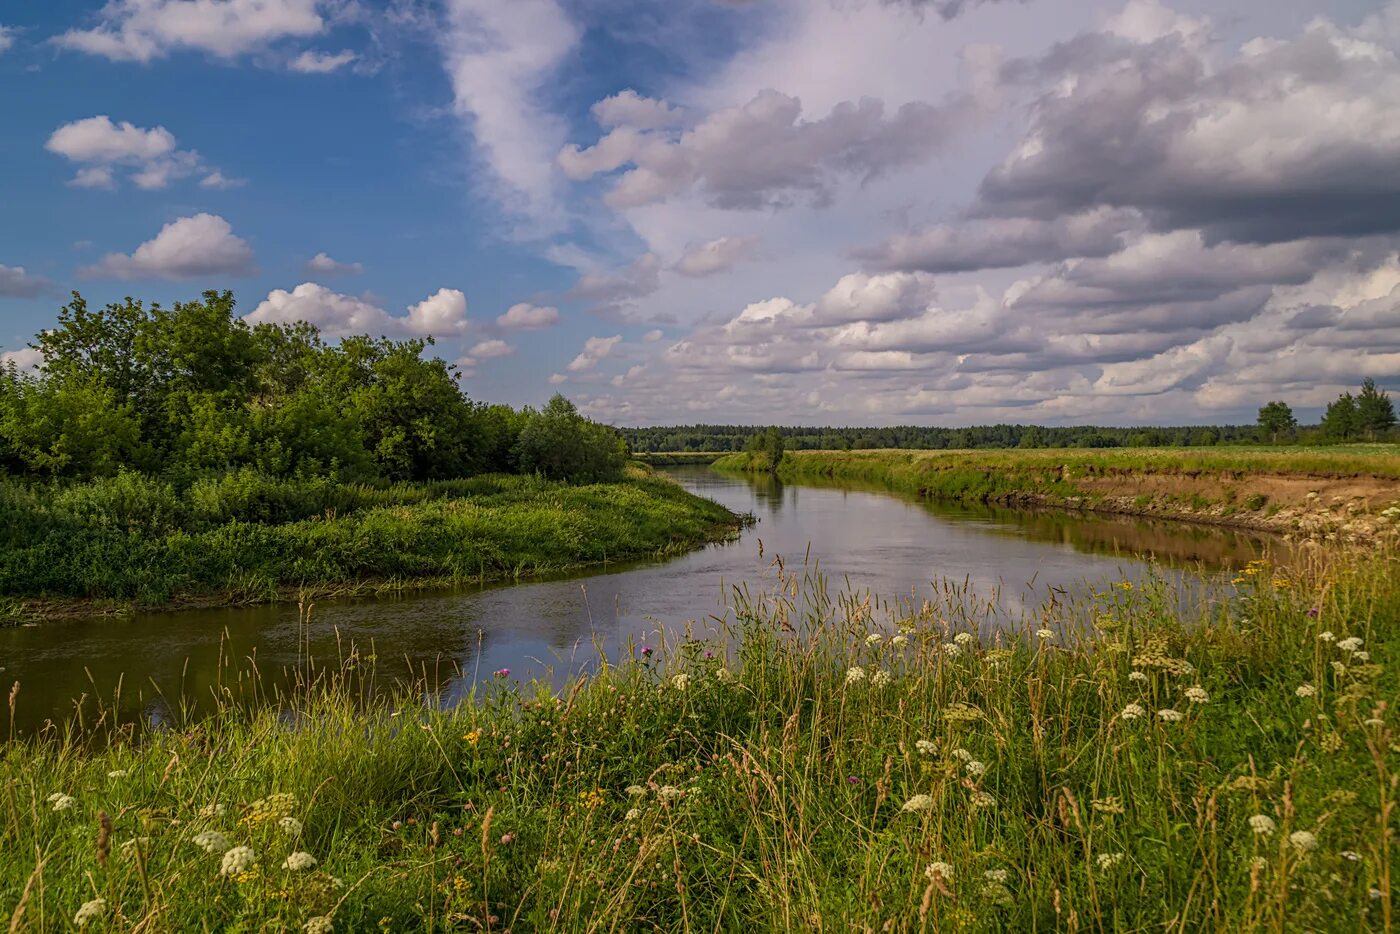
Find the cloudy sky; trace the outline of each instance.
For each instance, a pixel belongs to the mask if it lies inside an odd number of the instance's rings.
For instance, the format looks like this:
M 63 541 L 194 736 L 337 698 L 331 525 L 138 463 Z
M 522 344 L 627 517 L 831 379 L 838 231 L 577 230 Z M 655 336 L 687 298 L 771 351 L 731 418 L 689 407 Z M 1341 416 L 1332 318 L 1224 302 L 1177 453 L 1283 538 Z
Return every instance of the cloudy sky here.
M 535 404 L 562 390 L 590 414 L 615 423 L 746 422 L 803 424 L 1168 423 L 1250 421 L 1263 400 L 1285 398 L 1306 417 L 1365 375 L 1400 390 L 1400 1 L 1217 0 L 531 0 L 50 0 L 0 5 L 0 351 L 27 366 L 26 343 L 76 288 L 95 304 L 129 295 L 168 302 L 230 287 L 251 322 L 309 319 L 329 334 L 433 335 L 475 399 Z

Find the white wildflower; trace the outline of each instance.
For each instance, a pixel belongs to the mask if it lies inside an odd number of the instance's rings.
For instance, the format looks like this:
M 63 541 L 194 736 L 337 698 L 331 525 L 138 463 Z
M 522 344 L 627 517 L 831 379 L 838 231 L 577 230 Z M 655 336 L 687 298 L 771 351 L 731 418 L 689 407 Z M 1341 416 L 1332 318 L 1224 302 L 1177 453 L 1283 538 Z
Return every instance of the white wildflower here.
M 1144 682 L 1148 681 L 1148 676 L 1144 672 L 1138 671 L 1131 671 L 1127 677 L 1130 682 Z
M 859 666 L 853 666 L 847 670 L 845 677 L 845 683 L 848 685 L 853 685 L 861 683 L 865 681 L 867 674 L 864 668 Z
M 1331 666 L 1335 674 L 1339 676 L 1345 675 L 1347 671 L 1347 666 L 1343 663 L 1339 661 L 1332 661 Z
M 919 794 L 910 798 L 900 809 L 904 812 L 916 812 L 933 810 L 934 805 L 934 800 L 930 795 L 924 794 Z
M 1168 722 L 1176 722 L 1182 720 L 1183 716 L 1180 711 L 1170 708 L 1166 708 L 1157 711 L 1157 716 L 1162 720 Z
M 202 817 L 210 817 L 223 815 L 226 810 L 225 804 L 217 803 L 210 803 L 200 809 L 199 814 Z
M 892 676 L 890 672 L 885 670 L 877 670 L 871 677 L 871 685 L 878 688 L 888 686 L 892 681 Z
M 1210 700 L 1208 692 L 1200 686 L 1196 685 L 1187 689 L 1184 694 L 1189 702 L 1199 704 L 1206 704 Z
M 995 806 L 997 800 L 990 794 L 981 790 L 972 792 L 970 799 L 971 804 L 976 808 L 989 808 Z
M 1352 862 L 1360 861 L 1362 857 L 1358 852 L 1350 850 L 1345 850 L 1338 853 L 1342 858 Z
M 908 642 L 907 636 L 901 634 L 893 637 L 890 641 L 891 646 L 895 648 L 903 648 Z
M 1353 653 L 1361 649 L 1363 643 L 1362 639 L 1355 637 L 1349 637 L 1336 642 L 1337 649 Z
M 950 751 L 950 756 L 959 759 L 965 763 L 971 761 L 974 757 L 968 750 L 961 748 L 956 748 Z
M 1292 832 L 1289 837 L 1289 842 L 1298 852 L 1310 852 L 1316 849 L 1318 845 L 1317 837 L 1313 833 L 1303 830 Z
M 993 881 L 987 881 L 982 886 L 980 892 L 982 897 L 1004 908 L 1014 907 L 1014 898 L 1011 892 L 1004 884 Z
M 1097 853 L 1096 860 L 1098 868 L 1104 872 L 1115 867 L 1124 860 L 1125 854 L 1120 852 Z
M 1318 639 L 1325 642 L 1334 642 L 1336 637 L 1334 635 L 1331 631 L 1325 631 L 1319 634 Z
M 332 934 L 334 929 L 332 919 L 328 916 L 316 916 L 309 919 L 303 926 L 303 931 L 307 934 Z
M 682 672 L 675 675 L 671 680 L 672 687 L 678 691 L 686 691 L 690 682 L 690 676 L 686 673 Z
M 295 838 L 300 836 L 303 831 L 303 825 L 301 821 L 291 816 L 281 818 L 278 822 L 278 827 L 287 835 Z
M 943 643 L 941 649 L 943 654 L 950 658 L 956 658 L 961 654 L 962 650 L 960 646 L 952 641 L 947 643 Z
M 968 773 L 975 777 L 981 777 L 987 772 L 987 765 L 977 760 L 970 760 L 965 763 L 965 768 Z
M 936 861 L 929 864 L 925 870 L 925 876 L 933 881 L 953 882 L 955 873 L 952 866 L 948 863 L 940 861 Z
M 1295 690 L 1295 695 L 1301 698 L 1306 698 L 1314 696 L 1316 692 L 1315 687 L 1310 683 L 1302 683 Z
M 107 903 L 104 898 L 98 897 L 82 904 L 75 914 L 74 919 L 74 924 L 79 927 L 83 927 L 90 922 L 96 919 L 105 912 Z
M 250 869 L 256 861 L 256 853 L 248 846 L 237 846 L 226 851 L 223 855 L 220 871 L 222 875 L 229 876 L 237 875 Z
M 1136 703 L 1130 703 L 1123 708 L 1119 715 L 1121 719 L 1128 720 L 1139 719 L 1145 716 L 1146 712 L 1145 708 Z
M 915 748 L 921 754 L 930 756 L 936 754 L 937 750 L 937 744 L 933 741 L 925 739 L 920 739 L 915 742 Z
M 1010 875 L 1008 870 L 1004 868 L 995 868 L 984 871 L 983 876 L 987 881 L 1001 884 L 1005 884 L 1009 881 Z
M 113 779 L 119 779 L 127 777 L 130 773 L 126 770 L 119 769 L 110 771 L 107 773 L 107 777 Z
M 1270 817 L 1263 814 L 1258 814 L 1251 816 L 1248 820 L 1249 826 L 1256 835 L 1265 836 L 1272 835 L 1276 829 L 1276 822 Z
M 57 793 L 49 798 L 52 805 L 52 810 L 56 812 L 68 810 L 76 805 L 76 798 L 66 794 Z
M 231 844 L 225 835 L 217 831 L 208 830 L 200 833 L 192 838 L 192 843 L 211 854 L 218 854 L 229 850 Z
M 717 680 L 724 683 L 730 683 L 733 679 L 733 674 L 727 667 L 720 667 L 715 670 L 714 675 Z
M 873 632 L 865 637 L 865 644 L 870 647 L 878 646 L 883 640 L 882 634 Z
M 663 785 L 658 791 L 658 798 L 663 801 L 674 801 L 684 797 L 685 793 L 684 789 L 669 785 Z
M 628 796 L 635 797 L 641 797 L 646 795 L 647 789 L 643 786 L 634 784 L 626 787 L 625 792 Z
M 639 819 L 642 813 L 640 809 L 632 808 L 626 812 L 625 819 L 628 821 L 634 821 Z
M 971 633 L 961 632 L 954 636 L 954 642 L 959 645 L 965 647 L 975 642 L 976 638 Z
M 1037 638 L 1043 641 L 1052 641 L 1057 637 L 1054 631 L 1047 628 L 1042 628 L 1037 630 L 1035 634 Z
M 1368 651 L 1355 651 L 1352 656 L 1353 660 L 1362 663 L 1368 662 L 1370 657 Z
M 301 851 L 290 853 L 283 864 L 283 868 L 292 871 L 303 871 L 311 869 L 317 865 L 317 861 L 313 855 L 307 852 Z
M 1370 888 L 1368 891 L 1368 897 L 1372 900 L 1379 900 L 1383 897 L 1383 893 L 1377 888 Z

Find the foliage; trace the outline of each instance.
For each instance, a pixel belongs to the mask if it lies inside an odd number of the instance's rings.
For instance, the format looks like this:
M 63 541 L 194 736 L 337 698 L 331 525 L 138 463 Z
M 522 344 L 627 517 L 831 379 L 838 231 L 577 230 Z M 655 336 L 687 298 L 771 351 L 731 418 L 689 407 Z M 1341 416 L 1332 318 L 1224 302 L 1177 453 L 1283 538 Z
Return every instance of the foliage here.
M 9 743 L 0 755 L 0 891 L 16 931 L 64 929 L 82 909 L 94 929 L 229 930 L 711 931 L 837 929 L 892 931 L 1147 931 L 1169 924 L 1180 931 L 1392 930 L 1395 919 L 1400 601 L 1394 554 L 1317 553 L 1316 563 L 1287 569 L 1256 562 L 1238 577 L 1234 596 L 1191 599 L 1159 582 L 1116 586 L 1081 603 L 972 608 L 953 584 L 912 605 L 855 593 L 832 596 L 811 571 L 779 572 L 768 596 L 736 596 L 717 633 L 677 637 L 656 654 L 629 654 L 558 690 L 488 677 L 454 709 L 422 705 L 426 684 L 370 700 L 374 663 L 351 648 L 341 668 L 314 672 L 291 698 L 249 710 L 227 705 L 212 718 L 138 735 L 89 712 L 88 724 Z
M 574 405 L 557 393 L 539 413 L 530 417 L 522 429 L 514 449 L 515 461 L 523 472 L 534 472 L 551 479 L 576 478 L 597 481 L 613 479 L 620 476 L 628 458 L 628 451 L 625 444 L 615 431 L 587 420 L 580 415 Z
M 1285 402 L 1276 400 L 1268 403 L 1259 409 L 1258 420 L 1261 435 L 1273 443 L 1277 443 L 1282 436 L 1295 430 L 1298 424 L 1290 406 Z

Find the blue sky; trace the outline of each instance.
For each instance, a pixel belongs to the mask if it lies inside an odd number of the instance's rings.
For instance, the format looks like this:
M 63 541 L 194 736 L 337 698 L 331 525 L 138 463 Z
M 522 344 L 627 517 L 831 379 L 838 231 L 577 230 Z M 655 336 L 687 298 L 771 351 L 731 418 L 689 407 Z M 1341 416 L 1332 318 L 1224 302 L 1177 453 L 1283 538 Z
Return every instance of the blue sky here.
M 433 334 L 475 399 L 537 404 L 559 389 L 608 422 L 964 423 L 993 421 L 1129 423 L 1247 421 L 1264 400 L 1284 397 L 1306 416 L 1364 375 L 1400 387 L 1400 4 L 1014 0 L 396 0 L 61 0 L 0 7 L 0 353 L 32 366 L 25 344 L 75 288 L 96 304 L 130 295 L 166 303 L 229 287 L 251 321 L 315 320 L 330 333 Z

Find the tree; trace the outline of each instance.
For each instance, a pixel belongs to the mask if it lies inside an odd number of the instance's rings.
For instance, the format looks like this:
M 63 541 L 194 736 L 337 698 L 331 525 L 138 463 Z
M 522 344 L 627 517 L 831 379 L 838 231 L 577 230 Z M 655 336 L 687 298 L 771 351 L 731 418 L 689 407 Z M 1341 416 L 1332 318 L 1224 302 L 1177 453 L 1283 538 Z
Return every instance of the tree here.
M 1358 416 L 1356 402 L 1350 393 L 1344 393 L 1327 407 L 1321 423 L 1322 432 L 1326 437 L 1336 440 L 1345 440 L 1355 436 L 1358 426 Z
M 1388 393 L 1378 390 L 1373 379 L 1365 378 L 1355 404 L 1357 428 L 1371 440 L 1395 426 L 1397 420 L 1395 410 Z
M 615 430 L 586 419 L 567 398 L 557 393 L 542 410 L 531 418 L 521 431 L 514 450 L 515 459 L 521 471 L 537 473 L 549 479 L 584 481 L 602 481 L 618 478 L 625 467 L 628 455 L 626 444 Z
M 1284 401 L 1270 401 L 1258 411 L 1258 423 L 1261 433 L 1274 443 L 1277 443 L 1281 435 L 1297 428 L 1297 421 L 1290 407 Z

